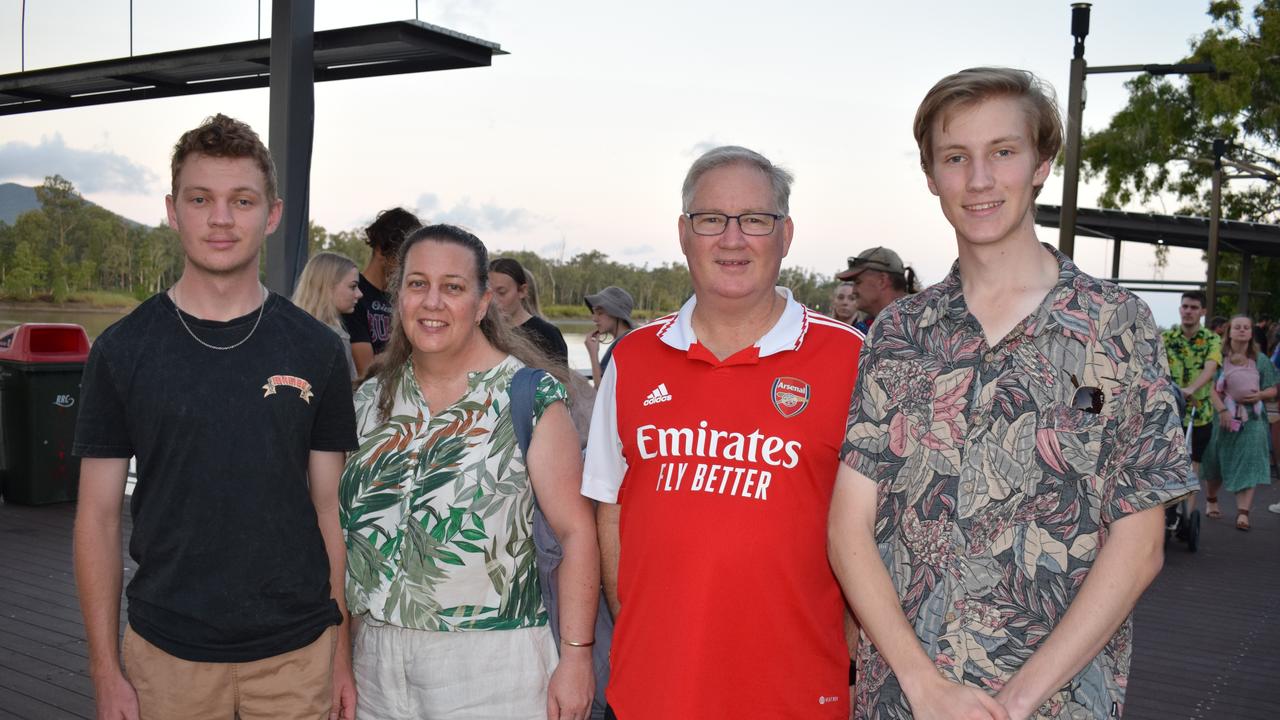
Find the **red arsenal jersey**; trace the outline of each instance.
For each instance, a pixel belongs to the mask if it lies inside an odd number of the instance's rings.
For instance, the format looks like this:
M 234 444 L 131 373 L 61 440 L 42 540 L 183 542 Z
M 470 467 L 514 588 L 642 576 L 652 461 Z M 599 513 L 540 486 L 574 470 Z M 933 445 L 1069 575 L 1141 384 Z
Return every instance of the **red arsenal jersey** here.
M 598 394 L 584 474 L 583 493 L 599 501 L 621 503 L 618 593 L 622 609 L 614 632 L 608 700 L 622 720 L 662 718 L 849 718 L 848 653 L 842 630 L 843 599 L 825 552 L 827 517 L 862 340 L 855 329 L 802 307 L 783 289 L 788 304 L 777 324 L 755 345 L 721 361 L 696 341 L 690 322 L 694 298 L 677 313 L 631 332 L 618 343 Z

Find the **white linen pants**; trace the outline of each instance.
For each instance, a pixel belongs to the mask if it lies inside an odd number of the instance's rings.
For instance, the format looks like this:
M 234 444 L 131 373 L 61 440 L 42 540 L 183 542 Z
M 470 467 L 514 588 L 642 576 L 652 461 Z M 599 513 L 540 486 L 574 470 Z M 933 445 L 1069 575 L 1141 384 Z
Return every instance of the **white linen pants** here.
M 358 694 L 357 716 L 362 720 L 545 720 L 548 682 L 558 662 L 558 653 L 548 626 L 513 630 L 454 632 L 423 631 L 356 620 L 353 624 L 354 671 Z

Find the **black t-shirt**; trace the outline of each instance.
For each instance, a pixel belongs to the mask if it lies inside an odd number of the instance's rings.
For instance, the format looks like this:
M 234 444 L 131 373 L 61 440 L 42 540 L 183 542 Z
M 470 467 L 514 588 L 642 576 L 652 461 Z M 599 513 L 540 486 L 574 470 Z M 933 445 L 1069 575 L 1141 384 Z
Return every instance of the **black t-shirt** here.
M 529 319 L 516 328 L 551 357 L 567 365 L 568 361 L 568 350 L 566 342 L 561 332 L 551 323 L 542 318 L 532 314 Z
M 93 345 L 85 370 L 73 454 L 83 457 L 137 457 L 137 480 L 130 507 L 134 525 L 128 551 L 139 566 L 127 589 L 129 622 L 140 636 L 177 658 L 206 662 L 248 662 L 304 647 L 341 619 L 330 593 L 328 560 L 308 487 L 309 451 L 347 451 L 358 447 L 346 352 L 337 334 L 275 293 L 269 296 L 257 328 L 240 347 L 223 351 L 203 347 L 182 327 L 170 297 L 159 293 L 106 330 Z M 207 343 L 227 347 L 247 337 L 259 316 L 256 311 L 228 322 L 205 321 L 183 314 L 192 331 Z
M 392 306 L 386 293 L 376 287 L 360 273 L 358 283 L 362 295 L 352 313 L 343 315 L 342 322 L 350 337 L 350 343 L 366 342 L 371 344 L 375 355 L 382 352 L 390 338 Z

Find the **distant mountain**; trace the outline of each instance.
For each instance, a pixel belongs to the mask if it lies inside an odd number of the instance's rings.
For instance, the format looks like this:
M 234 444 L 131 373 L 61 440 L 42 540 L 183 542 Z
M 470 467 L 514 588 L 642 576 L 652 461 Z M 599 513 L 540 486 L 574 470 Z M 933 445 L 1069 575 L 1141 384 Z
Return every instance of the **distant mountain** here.
M 0 188 L 0 222 L 4 222 L 10 225 L 14 224 L 19 215 L 29 211 L 39 209 L 40 205 L 34 188 L 14 183 L 1 183 Z M 120 217 L 128 226 L 142 226 L 143 224 L 128 218 Z M 93 202 L 85 201 L 95 206 Z
M 0 184 L 0 221 L 13 225 L 18 216 L 25 212 L 39 208 L 39 203 L 34 188 L 12 183 Z

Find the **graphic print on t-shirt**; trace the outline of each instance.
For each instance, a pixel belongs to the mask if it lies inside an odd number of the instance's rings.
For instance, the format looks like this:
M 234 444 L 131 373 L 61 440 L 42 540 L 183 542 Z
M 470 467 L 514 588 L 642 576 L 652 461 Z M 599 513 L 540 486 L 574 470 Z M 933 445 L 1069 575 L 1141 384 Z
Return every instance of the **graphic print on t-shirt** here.
M 269 377 L 266 383 L 262 386 L 264 390 L 264 398 L 276 394 L 278 386 L 283 386 L 292 387 L 298 389 L 300 398 L 305 402 L 310 404 L 310 400 L 313 395 L 311 383 L 304 379 L 291 375 L 276 374 Z
M 701 420 L 696 429 L 685 427 L 660 427 L 651 423 L 637 427 L 635 441 L 639 456 L 645 460 L 663 458 L 658 468 L 656 490 L 663 492 L 700 492 L 768 501 L 768 490 L 775 468 L 792 469 L 798 464 L 802 446 L 800 442 L 762 434 L 758 428 L 747 434 L 711 428 L 707 420 Z M 675 462 L 665 458 L 705 458 L 727 462 Z
M 389 341 L 391 334 L 391 324 L 392 307 L 389 303 L 379 299 L 375 299 L 370 302 L 367 317 L 371 342 L 380 350 Z

